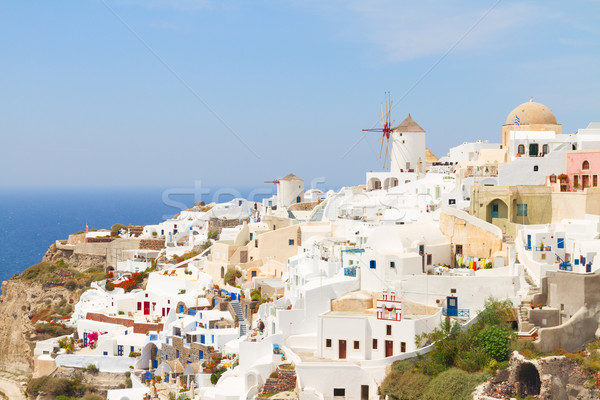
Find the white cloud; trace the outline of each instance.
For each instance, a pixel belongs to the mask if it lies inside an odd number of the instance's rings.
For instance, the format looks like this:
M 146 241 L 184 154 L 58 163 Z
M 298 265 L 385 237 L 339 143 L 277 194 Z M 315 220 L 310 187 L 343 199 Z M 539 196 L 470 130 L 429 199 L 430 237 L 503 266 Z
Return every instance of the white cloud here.
M 311 3 L 313 7 L 317 7 L 327 13 L 344 13 L 350 15 L 351 24 L 343 27 L 344 35 L 354 41 L 361 41 L 373 44 L 383 50 L 390 61 L 401 61 L 444 53 L 460 40 L 457 50 L 479 50 L 491 44 L 505 46 L 511 45 L 504 37 L 520 26 L 531 21 L 536 13 L 534 7 L 518 4 L 490 3 L 483 7 L 478 3 L 463 1 L 435 1 L 401 2 L 390 0 L 375 0 L 367 1 L 355 0 L 353 1 L 336 1 L 333 8 L 331 2 L 325 6 L 321 3 Z M 472 32 L 466 33 L 476 25 Z M 537 19 L 542 17 L 537 13 Z

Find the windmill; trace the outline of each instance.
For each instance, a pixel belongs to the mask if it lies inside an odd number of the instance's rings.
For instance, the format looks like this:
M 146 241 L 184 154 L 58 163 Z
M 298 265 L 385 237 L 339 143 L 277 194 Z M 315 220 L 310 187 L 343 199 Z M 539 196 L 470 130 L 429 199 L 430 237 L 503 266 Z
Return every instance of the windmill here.
M 390 92 L 385 92 L 385 111 L 384 108 L 384 103 L 381 104 L 381 112 L 382 116 L 380 122 L 382 126 L 381 128 L 367 129 L 362 129 L 362 131 L 367 132 L 382 132 L 381 139 L 380 158 L 383 153 L 384 143 L 385 145 L 384 169 L 389 165 L 389 160 L 391 155 L 390 142 L 390 138 L 392 131 L 392 125 L 394 121 L 390 122 L 391 114 L 392 102 L 390 98 Z

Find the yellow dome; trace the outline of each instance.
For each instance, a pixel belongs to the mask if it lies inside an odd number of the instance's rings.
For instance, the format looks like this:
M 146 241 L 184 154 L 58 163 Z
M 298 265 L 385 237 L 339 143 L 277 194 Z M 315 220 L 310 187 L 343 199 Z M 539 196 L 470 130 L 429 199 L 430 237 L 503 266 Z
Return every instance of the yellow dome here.
M 556 117 L 549 108 L 542 104 L 535 102 L 531 98 L 531 100 L 520 105 L 511 111 L 506 120 L 506 125 L 511 125 L 515 124 L 515 115 L 517 115 L 520 121 L 520 125 L 541 124 L 557 124 Z

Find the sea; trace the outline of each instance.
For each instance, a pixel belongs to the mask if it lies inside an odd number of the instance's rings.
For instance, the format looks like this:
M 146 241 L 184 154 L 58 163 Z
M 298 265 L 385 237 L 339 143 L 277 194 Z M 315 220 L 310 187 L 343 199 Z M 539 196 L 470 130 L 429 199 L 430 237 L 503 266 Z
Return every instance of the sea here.
M 195 201 L 216 202 L 225 202 L 239 197 L 259 201 L 275 193 L 272 185 L 258 188 L 197 188 L 26 188 L 0 188 L 0 281 L 4 281 L 14 275 L 20 273 L 28 267 L 41 261 L 49 246 L 57 240 L 67 239 L 69 234 L 85 230 L 87 224 L 90 229 L 109 229 L 115 223 L 138 225 L 156 224 L 193 205 Z

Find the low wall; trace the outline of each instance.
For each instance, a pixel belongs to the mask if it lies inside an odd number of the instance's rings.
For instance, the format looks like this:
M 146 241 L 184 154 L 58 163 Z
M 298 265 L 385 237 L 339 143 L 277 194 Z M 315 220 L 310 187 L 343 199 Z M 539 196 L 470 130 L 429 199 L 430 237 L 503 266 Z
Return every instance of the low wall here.
M 577 351 L 585 344 L 594 340 L 596 331 L 599 325 L 598 321 L 600 314 L 597 309 L 589 309 L 582 306 L 573 316 L 569 321 L 559 326 L 540 329 L 538 331 L 538 339 L 534 343 L 535 347 L 540 351 L 545 352 L 551 352 L 558 348 L 561 348 L 571 352 Z
M 145 334 L 151 331 L 159 332 L 163 330 L 163 323 L 144 323 L 136 322 L 132 319 L 126 318 L 113 317 L 98 313 L 87 312 L 86 319 L 101 322 L 121 325 L 134 328 L 134 333 L 138 333 Z
M 56 366 L 79 368 L 84 368 L 91 364 L 95 365 L 102 372 L 122 373 L 124 372 L 131 371 L 130 366 L 134 366 L 137 362 L 137 358 L 118 356 L 90 355 L 62 354 L 55 357 Z

